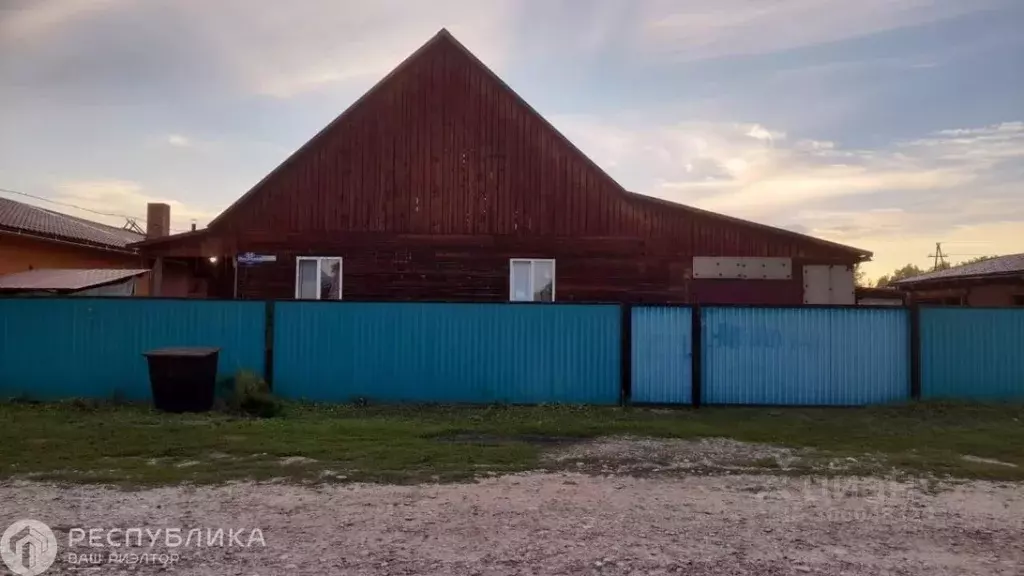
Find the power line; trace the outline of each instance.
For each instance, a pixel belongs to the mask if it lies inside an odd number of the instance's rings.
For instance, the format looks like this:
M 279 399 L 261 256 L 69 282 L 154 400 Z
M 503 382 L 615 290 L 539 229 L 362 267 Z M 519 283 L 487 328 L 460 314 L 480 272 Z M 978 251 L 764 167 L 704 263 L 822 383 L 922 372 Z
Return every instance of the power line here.
M 937 270 L 950 266 L 946 259 L 953 256 L 963 257 L 968 256 L 974 257 L 987 256 L 987 254 L 965 253 L 948 253 L 943 251 L 942 244 L 989 244 L 989 242 L 981 241 L 960 241 L 956 242 L 936 242 L 934 253 L 927 256 L 934 259 L 933 270 Z
M 126 225 L 131 226 L 139 222 L 145 223 L 148 221 L 144 218 L 122 214 L 103 212 L 87 208 L 66 202 L 59 201 L 29 193 L 19 191 L 5 188 L 0 188 L 0 192 L 12 194 L 30 198 L 58 205 L 72 208 L 94 214 L 102 216 L 118 218 L 123 218 L 128 221 Z M 171 229 L 172 232 L 184 232 L 188 230 L 176 229 Z
M 121 214 L 101 212 L 73 204 L 56 200 L 28 193 L 4 188 L 0 188 L 0 192 L 18 195 L 72 208 L 103 216 L 121 218 L 145 222 L 146 220 L 142 218 Z

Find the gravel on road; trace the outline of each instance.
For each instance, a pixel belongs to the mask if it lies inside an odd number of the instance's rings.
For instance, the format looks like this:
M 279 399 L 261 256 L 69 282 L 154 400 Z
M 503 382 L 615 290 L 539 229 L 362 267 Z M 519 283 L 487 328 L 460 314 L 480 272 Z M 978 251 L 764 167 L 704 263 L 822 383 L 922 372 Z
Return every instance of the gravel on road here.
M 280 483 L 241 483 L 212 487 L 179 486 L 129 491 L 87 485 L 59 486 L 20 481 L 0 485 L 0 528 L 20 518 L 36 518 L 55 528 L 60 548 L 56 563 L 45 574 L 136 574 L 269 575 L 281 574 L 412 575 L 632 575 L 636 574 L 745 575 L 814 574 L 845 575 L 1019 575 L 1024 565 L 1024 491 L 1019 485 L 972 482 L 941 485 L 867 478 L 830 478 L 742 475 L 651 477 L 535 472 L 457 484 L 403 486 L 362 484 L 302 486 Z M 68 549 L 68 534 L 75 529 L 135 529 L 179 529 L 183 540 L 190 529 L 201 529 L 204 546 L 168 547 L 160 536 L 151 550 L 144 534 L 144 548 L 84 547 L 88 540 Z M 143 563 L 132 565 L 105 562 L 109 553 L 179 554 L 176 564 Z M 207 530 L 242 530 L 244 546 L 206 546 Z M 69 553 L 102 555 L 102 563 L 71 564 Z M 248 540 L 254 528 L 259 529 L 266 546 Z M 102 531 L 96 541 L 106 544 Z

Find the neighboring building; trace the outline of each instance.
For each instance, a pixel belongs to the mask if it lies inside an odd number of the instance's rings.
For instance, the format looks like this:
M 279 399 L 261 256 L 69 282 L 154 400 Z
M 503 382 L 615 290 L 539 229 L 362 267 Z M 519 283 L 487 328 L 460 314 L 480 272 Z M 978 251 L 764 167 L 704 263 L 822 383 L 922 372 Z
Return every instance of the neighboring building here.
M 41 286 L 36 283 L 53 284 L 45 289 L 66 291 L 89 280 L 109 277 L 103 270 L 126 270 L 134 272 L 127 278 L 136 278 L 135 272 L 143 268 L 143 258 L 129 245 L 146 237 L 136 232 L 83 219 L 0 197 L 0 287 L 10 288 L 9 293 L 20 286 Z M 141 282 L 138 293 L 148 293 L 148 282 Z
M 1003 256 L 932 272 L 894 282 L 894 286 L 908 294 L 911 303 L 962 306 L 1024 306 L 1024 253 Z
M 856 302 L 858 305 L 871 306 L 902 306 L 905 304 L 906 294 L 899 290 L 894 288 L 885 288 L 857 287 L 855 290 Z
M 853 265 L 871 258 L 867 251 L 626 191 L 583 154 L 448 33 L 441 31 L 202 230 L 149 239 L 136 245 L 153 265 L 154 293 L 165 294 L 169 263 L 188 271 L 210 296 L 262 299 L 303 298 L 390 301 L 434 300 L 459 301 L 555 300 L 560 301 L 745 303 L 758 304 L 854 304 Z
M 42 268 L 140 268 L 141 259 L 136 250 L 128 245 L 145 239 L 144 235 L 128 230 L 94 222 L 0 197 L 0 275 Z

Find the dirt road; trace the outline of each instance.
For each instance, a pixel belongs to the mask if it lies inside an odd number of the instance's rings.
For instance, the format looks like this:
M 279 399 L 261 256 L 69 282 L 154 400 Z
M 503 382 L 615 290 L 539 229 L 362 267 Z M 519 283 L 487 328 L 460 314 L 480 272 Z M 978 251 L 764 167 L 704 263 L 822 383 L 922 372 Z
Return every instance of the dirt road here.
M 533 473 L 464 484 L 408 486 L 364 485 L 298 486 L 279 484 L 241 484 L 208 488 L 178 487 L 131 492 L 88 486 L 56 487 L 22 482 L 0 485 L 0 519 L 4 527 L 18 518 L 33 517 L 54 527 L 61 551 L 47 574 L 167 573 L 216 575 L 329 574 L 374 575 L 650 574 L 739 575 L 795 574 L 898 575 L 1020 574 L 1024 563 L 1024 488 L 976 482 L 942 487 L 868 479 L 822 480 L 760 476 L 631 477 Z M 162 535 L 152 550 L 144 532 L 142 548 L 109 547 L 105 539 L 111 529 L 120 529 L 110 541 L 123 544 L 125 531 L 134 527 L 155 530 L 178 529 L 184 542 L 190 529 L 200 529 L 204 546 L 186 545 L 168 548 Z M 178 554 L 174 565 L 109 563 L 111 553 Z M 240 531 L 239 545 L 206 547 L 208 531 Z M 69 554 L 99 554 L 103 562 L 71 564 Z M 68 549 L 69 533 L 77 527 L 84 539 Z M 100 529 L 95 542 L 104 546 L 89 548 L 89 529 Z M 250 538 L 257 527 L 266 546 Z

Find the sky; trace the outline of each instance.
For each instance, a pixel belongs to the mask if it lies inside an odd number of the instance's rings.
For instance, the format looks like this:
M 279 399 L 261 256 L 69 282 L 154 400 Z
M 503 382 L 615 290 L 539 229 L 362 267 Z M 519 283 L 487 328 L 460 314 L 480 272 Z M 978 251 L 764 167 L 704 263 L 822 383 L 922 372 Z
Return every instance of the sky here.
M 0 187 L 102 212 L 144 217 L 147 201 L 170 202 L 174 230 L 207 223 L 444 26 L 626 189 L 852 245 L 875 253 L 864 269 L 875 278 L 907 263 L 928 266 L 937 241 L 955 262 L 977 254 L 1024 253 L 1024 3 L 1019 0 L 434 0 L 290 0 L 0 0 Z M 36 200 L 29 202 L 119 225 L 122 221 Z

